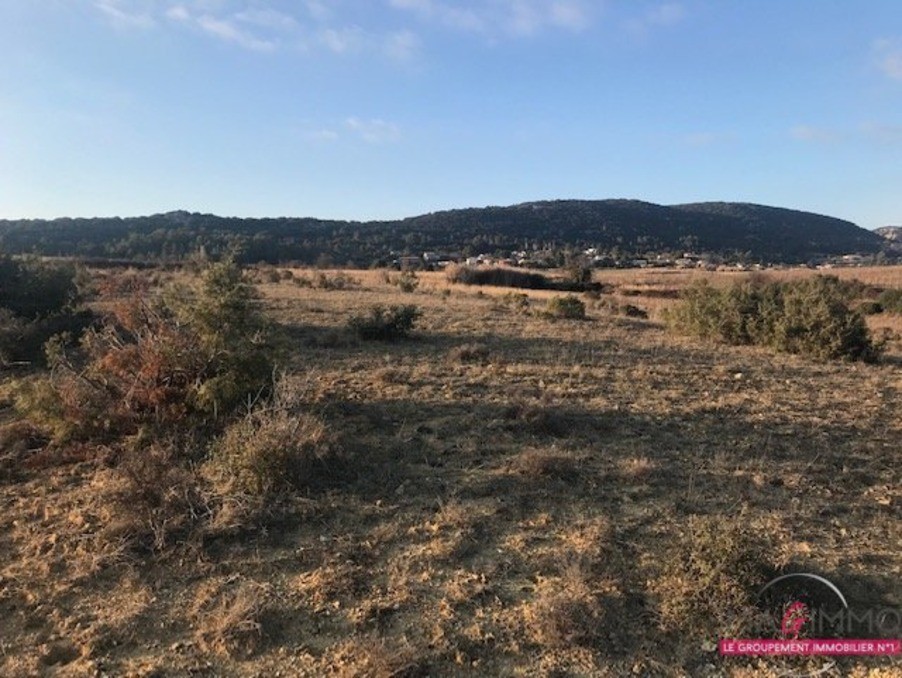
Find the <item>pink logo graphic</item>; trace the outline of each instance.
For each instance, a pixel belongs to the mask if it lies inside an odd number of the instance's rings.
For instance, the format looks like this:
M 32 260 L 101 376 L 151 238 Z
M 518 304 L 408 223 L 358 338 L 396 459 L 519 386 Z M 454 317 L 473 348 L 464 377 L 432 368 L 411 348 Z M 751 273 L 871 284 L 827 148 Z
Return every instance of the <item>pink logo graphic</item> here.
M 805 624 L 811 619 L 809 612 L 808 606 L 798 600 L 787 606 L 782 619 L 781 626 L 781 633 L 784 638 L 798 639 L 800 633 Z

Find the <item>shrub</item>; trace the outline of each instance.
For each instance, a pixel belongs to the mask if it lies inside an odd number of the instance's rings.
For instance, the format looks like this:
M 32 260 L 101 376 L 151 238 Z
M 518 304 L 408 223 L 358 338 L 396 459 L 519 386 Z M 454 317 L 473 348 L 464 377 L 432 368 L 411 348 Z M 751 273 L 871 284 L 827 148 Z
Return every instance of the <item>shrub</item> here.
M 586 310 L 585 303 L 575 296 L 570 295 L 563 297 L 556 297 L 549 299 L 546 309 L 546 313 L 551 316 L 557 318 L 582 320 L 586 318 Z
M 846 358 L 856 360 L 870 360 L 876 357 L 878 350 L 872 341 L 863 317 L 860 313 L 850 310 L 847 297 L 840 281 L 834 277 L 818 277 L 785 285 L 782 291 L 782 308 L 772 306 L 773 330 L 768 326 L 766 330 L 771 333 L 771 345 L 780 350 L 792 353 L 808 354 L 820 359 Z
M 212 582 L 202 585 L 190 611 L 197 623 L 196 637 L 202 649 L 235 659 L 249 659 L 264 647 L 266 639 L 266 625 L 273 598 L 272 589 L 269 585 L 240 579 L 236 577 L 222 583 Z
M 884 313 L 884 307 L 879 301 L 873 300 L 867 300 L 860 303 L 857 308 L 858 312 L 864 315 L 874 315 Z
M 781 564 L 775 556 L 775 546 L 765 530 L 759 530 L 742 518 L 730 519 L 719 516 L 692 516 L 673 544 L 661 555 L 662 571 L 649 585 L 658 600 L 659 623 L 662 629 L 693 638 L 714 635 L 722 637 L 737 637 L 760 620 L 760 610 L 756 607 L 758 590 L 777 572 Z
M 491 353 L 489 349 L 486 345 L 479 343 L 468 343 L 456 346 L 449 351 L 448 356 L 451 361 L 461 363 L 468 363 L 485 364 L 491 361 Z
M 878 297 L 877 301 L 881 306 L 884 312 L 895 314 L 902 314 L 902 289 L 898 288 L 890 288 L 882 291 Z
M 74 266 L 66 264 L 47 264 L 36 259 L 16 260 L 6 257 L 0 257 L 0 306 L 21 317 L 32 320 L 62 311 L 75 306 L 79 299 L 79 292 L 76 282 L 76 270 Z
M 15 260 L 0 256 L 0 365 L 19 362 L 32 363 L 44 363 L 43 345 L 54 335 L 66 333 L 69 341 L 79 336 L 94 321 L 91 312 L 75 309 L 81 298 L 77 281 L 78 274 L 74 266 L 45 264 L 37 260 Z
M 335 291 L 347 290 L 357 288 L 361 285 L 358 280 L 341 272 L 330 276 L 325 273 L 319 273 L 315 282 L 315 286 L 319 289 Z
M 109 441 L 133 434 L 149 426 L 161 431 L 188 430 L 200 426 L 210 426 L 245 402 L 265 394 L 270 385 L 273 366 L 267 326 L 254 303 L 253 291 L 234 262 L 213 265 L 205 272 L 199 289 L 175 288 L 159 300 L 137 295 L 117 305 L 101 327 L 90 330 L 81 341 L 81 351 L 73 356 L 55 350 L 52 375 L 44 382 L 19 398 L 18 404 L 32 417 L 50 422 L 59 437 L 97 438 Z
M 545 276 L 541 274 L 500 267 L 481 268 L 462 266 L 449 271 L 448 278 L 450 282 L 468 285 L 487 286 L 498 286 L 531 289 L 547 289 L 551 287 L 551 281 Z
M 395 281 L 400 290 L 405 293 L 411 293 L 415 291 L 419 285 L 419 280 L 415 272 L 411 271 L 403 271 Z
M 160 551 L 176 542 L 189 536 L 207 510 L 196 471 L 182 461 L 195 453 L 182 449 L 183 441 L 173 440 L 148 441 L 138 438 L 120 455 L 115 472 L 116 481 L 108 491 L 107 500 L 115 510 L 115 519 L 107 529 L 107 536 L 125 540 L 142 551 Z
M 784 283 L 750 280 L 722 289 L 713 288 L 705 280 L 695 283 L 684 290 L 681 303 L 664 315 L 669 323 L 676 330 L 737 345 L 753 344 L 767 346 L 785 352 L 803 354 L 822 359 L 872 360 L 879 354 L 879 347 L 872 341 L 861 313 L 849 307 L 852 291 L 836 277 L 817 276 L 804 280 Z
M 225 492 L 237 491 L 257 495 L 267 495 L 288 489 L 309 486 L 335 455 L 335 445 L 323 422 L 313 416 L 291 412 L 278 405 L 252 411 L 228 427 L 221 438 L 213 445 L 209 468 Z
M 374 340 L 391 341 L 404 338 L 408 336 L 418 318 L 422 316 L 422 311 L 414 305 L 399 305 L 386 308 L 382 306 L 373 306 L 367 315 L 354 315 L 349 321 L 349 326 L 362 340 Z

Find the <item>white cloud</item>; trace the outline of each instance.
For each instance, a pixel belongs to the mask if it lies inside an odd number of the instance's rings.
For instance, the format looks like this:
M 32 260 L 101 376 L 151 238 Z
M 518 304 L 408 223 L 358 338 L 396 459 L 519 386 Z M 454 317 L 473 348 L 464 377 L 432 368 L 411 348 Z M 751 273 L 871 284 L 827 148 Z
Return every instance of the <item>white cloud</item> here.
M 888 77 L 892 79 L 902 81 L 902 41 L 898 40 L 880 39 L 875 42 L 873 48 L 878 68 Z
M 291 33 L 297 31 L 300 27 L 299 21 L 289 14 L 267 8 L 263 9 L 248 9 L 234 14 L 237 20 L 247 24 L 274 31 Z
M 397 10 L 415 14 L 423 21 L 438 24 L 452 29 L 495 36 L 501 35 L 532 36 L 551 28 L 572 31 L 581 31 L 590 25 L 593 5 L 597 8 L 599 3 L 591 3 L 586 0 L 480 0 L 465 7 L 449 0 L 388 0 L 390 6 Z
M 196 25 L 205 32 L 224 41 L 234 43 L 249 50 L 260 51 L 272 51 L 277 47 L 277 43 L 273 41 L 259 38 L 250 32 L 241 28 L 232 20 L 219 18 L 209 15 L 202 15 L 195 19 Z
M 362 120 L 356 117 L 348 117 L 345 122 L 346 128 L 368 143 L 375 144 L 379 144 L 395 142 L 399 140 L 401 135 L 399 127 L 393 123 L 378 119 Z
M 185 7 L 181 5 L 176 5 L 167 9 L 165 13 L 166 18 L 174 21 L 187 22 L 191 20 L 191 15 Z
M 124 8 L 119 0 L 99 0 L 94 3 L 94 7 L 98 10 L 110 21 L 117 27 L 126 28 L 150 28 L 154 26 L 156 22 L 150 13 L 144 10 L 132 7 Z
M 339 140 L 340 136 L 337 132 L 331 129 L 325 128 L 314 130 L 304 133 L 304 138 L 309 141 L 319 143 L 331 143 Z

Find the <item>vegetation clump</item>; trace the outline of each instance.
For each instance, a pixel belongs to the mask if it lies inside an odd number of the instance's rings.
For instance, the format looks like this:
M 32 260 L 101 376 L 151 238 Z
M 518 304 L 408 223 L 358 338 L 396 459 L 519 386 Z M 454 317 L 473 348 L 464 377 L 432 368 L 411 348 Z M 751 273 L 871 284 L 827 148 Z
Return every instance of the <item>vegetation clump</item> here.
M 677 331 L 737 345 L 762 345 L 784 352 L 807 355 L 819 359 L 875 360 L 881 347 L 872 340 L 862 314 L 850 306 L 854 292 L 834 276 L 817 276 L 805 280 L 786 282 L 771 282 L 759 279 L 744 281 L 722 289 L 711 286 L 704 280 L 691 285 L 682 293 L 682 302 L 665 315 L 669 325 Z
M 412 293 L 419 287 L 419 280 L 415 272 L 410 270 L 402 272 L 395 282 L 402 293 Z
M 550 316 L 555 318 L 584 320 L 586 317 L 586 304 L 574 295 L 568 295 L 563 297 L 556 297 L 549 299 L 546 309 L 546 313 Z
M 554 290 L 566 292 L 579 292 L 592 291 L 601 292 L 603 285 L 592 281 L 591 268 L 578 268 L 569 270 L 564 280 L 557 280 L 540 273 L 504 267 L 484 267 L 460 266 L 448 271 L 448 282 L 469 285 L 507 287 L 540 290 Z
M 229 262 L 212 265 L 205 273 L 198 289 L 174 288 L 158 299 L 140 291 L 114 308 L 112 314 L 83 337 L 79 351 L 71 354 L 57 346 L 50 346 L 52 374 L 23 391 L 19 400 L 20 410 L 53 428 L 58 439 L 75 438 L 114 441 L 147 429 L 169 432 L 211 425 L 251 399 L 262 397 L 272 384 L 273 362 L 265 321 L 255 305 L 254 293 L 236 264 Z
M 396 305 L 387 308 L 379 305 L 373 306 L 367 314 L 353 316 L 349 321 L 349 327 L 361 340 L 369 340 L 392 341 L 407 338 L 422 312 L 416 305 Z
M 757 606 L 757 591 L 778 572 L 782 563 L 775 556 L 775 546 L 767 531 L 757 529 L 742 518 L 731 519 L 720 516 L 692 516 L 662 559 L 662 572 L 650 582 L 650 590 L 658 598 L 658 616 L 661 629 L 691 637 L 703 637 L 714 629 L 724 637 L 736 637 L 760 621 L 760 611 Z
M 78 284 L 76 268 L 68 264 L 49 264 L 36 259 L 18 260 L 0 255 L 0 366 L 18 362 L 40 363 L 44 361 L 43 344 L 56 334 L 65 335 L 68 340 L 78 336 L 92 323 L 92 313 L 78 307 L 82 297 Z
M 902 315 L 902 289 L 898 288 L 890 288 L 882 291 L 877 299 L 877 303 L 880 305 L 882 312 L 893 314 Z
M 279 403 L 254 410 L 229 426 L 213 447 L 208 467 L 223 489 L 260 496 L 271 495 L 280 491 L 309 486 L 335 455 L 334 443 L 324 423 L 312 415 L 292 411 Z

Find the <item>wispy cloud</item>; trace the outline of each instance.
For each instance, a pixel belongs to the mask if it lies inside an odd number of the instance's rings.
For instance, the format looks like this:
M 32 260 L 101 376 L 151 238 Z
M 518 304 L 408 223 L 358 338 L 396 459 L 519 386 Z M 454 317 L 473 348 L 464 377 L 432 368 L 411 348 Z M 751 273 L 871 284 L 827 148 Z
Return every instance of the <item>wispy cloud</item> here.
M 327 28 L 323 29 L 318 32 L 318 42 L 327 49 L 336 54 L 346 54 L 360 51 L 368 42 L 368 37 L 366 33 L 358 27 L 354 27 L 336 28 Z
M 470 3 L 465 7 L 449 0 L 388 0 L 390 6 L 397 10 L 413 13 L 421 20 L 457 30 L 483 34 L 494 37 L 501 35 L 522 36 L 532 36 L 548 29 L 558 29 L 576 32 L 585 29 L 592 23 L 593 7 L 598 9 L 599 3 L 590 3 L 585 0 L 486 0 Z
M 683 21 L 686 15 L 685 7 L 681 3 L 675 2 L 665 2 L 649 8 L 640 15 L 632 18 L 625 22 L 626 29 L 635 36 L 641 39 L 647 38 L 653 30 L 672 27 Z
M 121 28 L 150 28 L 154 26 L 156 22 L 151 14 L 147 11 L 141 8 L 137 8 L 129 4 L 126 6 L 117 0 L 98 0 L 94 3 L 94 7 L 108 20 L 114 25 Z
M 323 124 L 311 120 L 301 121 L 299 128 L 294 132 L 298 137 L 311 144 L 323 145 L 341 142 L 375 145 L 384 145 L 398 142 L 401 138 L 401 129 L 397 124 L 378 118 L 364 118 L 356 116 L 350 116 L 341 121 Z
M 399 127 L 396 124 L 379 119 L 369 119 L 365 120 L 355 117 L 350 117 L 345 120 L 345 127 L 365 142 L 373 144 L 379 144 L 390 143 L 398 141 L 401 135 Z
M 794 139 L 798 141 L 814 143 L 832 143 L 838 141 L 841 137 L 840 133 L 832 129 L 804 124 L 793 126 L 789 131 L 789 135 Z
M 877 67 L 888 77 L 895 80 L 902 81 L 902 40 L 896 39 L 878 39 L 873 46 L 873 51 L 875 56 Z
M 321 0 L 296 0 L 292 3 L 281 3 L 274 0 L 87 0 L 110 22 L 121 27 L 168 28 L 180 27 L 254 52 L 293 51 L 297 53 L 324 52 L 342 56 L 360 54 L 379 55 L 392 61 L 405 62 L 414 60 L 420 52 L 421 44 L 418 36 L 411 30 L 373 30 L 342 20 L 342 9 L 348 9 L 343 3 Z
M 336 130 L 325 128 L 321 129 L 318 129 L 307 131 L 302 134 L 303 138 L 308 141 L 318 143 L 330 143 L 340 140 L 340 135 Z

